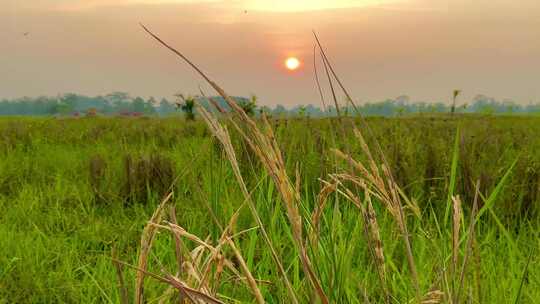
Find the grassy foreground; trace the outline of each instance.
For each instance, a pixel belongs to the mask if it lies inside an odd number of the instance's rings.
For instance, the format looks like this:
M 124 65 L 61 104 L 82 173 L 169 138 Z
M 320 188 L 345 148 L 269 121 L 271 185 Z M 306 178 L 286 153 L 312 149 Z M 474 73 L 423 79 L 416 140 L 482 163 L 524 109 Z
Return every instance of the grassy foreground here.
M 141 235 L 150 236 L 154 243 L 147 256 L 149 272 L 163 275 L 163 268 L 200 293 L 223 302 L 260 302 L 262 297 L 268 303 L 316 302 L 351 303 L 536 303 L 540 301 L 539 229 L 540 177 L 540 117 L 450 117 L 369 118 L 373 136 L 365 136 L 369 148 L 378 140 L 392 174 L 388 179 L 380 159 L 373 162 L 351 128 L 342 130 L 337 120 L 270 119 L 284 167 L 259 161 L 277 147 L 258 145 L 261 154 L 227 122 L 238 170 L 231 166 L 231 151 L 211 135 L 221 129 L 209 129 L 203 121 L 187 122 L 180 119 L 133 119 L 111 118 L 67 119 L 1 118 L 0 122 L 0 299 L 3 303 L 120 303 L 123 299 L 116 268 L 111 258 L 113 246 L 117 258 L 131 265 L 140 265 Z M 151 303 L 198 296 L 169 289 L 168 285 L 147 277 L 144 281 L 144 299 Z M 136 300 L 136 270 L 121 267 L 129 302 Z M 154 224 L 143 230 L 162 201 L 162 212 Z M 162 200 L 171 188 L 174 193 L 167 201 Z M 276 264 L 270 245 L 280 261 Z M 264 136 L 265 124 L 258 122 Z M 355 123 L 365 135 L 362 123 Z M 286 275 L 282 277 L 279 262 Z

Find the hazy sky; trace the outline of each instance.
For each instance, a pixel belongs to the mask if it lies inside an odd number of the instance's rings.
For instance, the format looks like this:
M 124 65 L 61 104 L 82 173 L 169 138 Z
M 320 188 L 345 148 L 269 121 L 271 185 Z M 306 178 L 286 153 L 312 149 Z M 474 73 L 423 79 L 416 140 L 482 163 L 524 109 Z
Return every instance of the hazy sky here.
M 312 28 L 318 32 L 337 70 L 345 84 L 359 101 L 374 101 L 408 94 L 415 101 L 449 101 L 453 89 L 462 88 L 466 99 L 481 93 L 501 99 L 509 98 L 524 103 L 540 100 L 540 1 L 536 0 L 293 0 L 196 1 L 168 0 L 0 0 L 0 98 L 45 95 L 72 92 L 93 95 L 122 91 L 141 96 L 170 97 L 177 92 L 196 94 L 203 81 L 169 52 L 159 46 L 140 29 L 137 22 L 142 22 L 197 63 L 232 95 L 258 95 L 262 104 L 279 104 L 319 103 L 313 75 L 313 45 Z M 297 56 L 303 63 L 299 70 L 292 72 L 285 70 L 283 63 L 287 56 Z

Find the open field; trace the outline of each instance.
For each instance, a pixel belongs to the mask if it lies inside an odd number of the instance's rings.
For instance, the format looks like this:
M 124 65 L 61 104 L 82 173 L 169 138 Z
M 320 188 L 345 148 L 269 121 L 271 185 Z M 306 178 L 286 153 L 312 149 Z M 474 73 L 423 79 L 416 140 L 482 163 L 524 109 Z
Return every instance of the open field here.
M 402 193 L 403 212 L 417 274 L 412 273 L 399 219 L 384 200 L 373 193 L 369 205 L 366 190 L 343 176 L 354 171 L 350 161 L 331 151 L 336 147 L 358 162 L 369 164 L 370 160 L 350 127 L 342 130 L 337 119 L 273 118 L 270 123 L 274 130 L 294 192 L 299 194 L 298 210 L 306 249 L 316 277 L 329 301 L 335 303 L 406 303 L 415 300 L 415 279 L 423 303 L 495 303 L 538 303 L 540 299 L 540 215 L 540 117 L 471 116 L 417 116 L 397 118 L 368 118 L 374 136 L 366 136 L 367 145 L 375 148 L 377 139 Z M 231 218 L 238 210 L 238 218 L 229 230 L 264 299 L 269 303 L 292 303 L 290 295 L 244 195 L 223 147 L 201 119 L 191 122 L 176 118 L 95 118 L 73 119 L 39 118 L 1 118 L 0 124 L 0 303 L 121 303 L 116 271 L 111 260 L 111 251 L 114 245 L 118 259 L 136 266 L 144 227 L 170 188 L 175 192 L 167 204 L 175 207 L 177 224 L 214 246 L 218 243 Z M 299 302 L 305 303 L 317 300 L 312 281 L 298 257 L 299 242 L 283 195 L 264 165 L 242 137 L 229 125 L 236 158 L 247 189 Z M 222 264 L 209 263 L 208 293 L 225 302 L 256 302 L 252 286 Z M 149 271 L 161 273 L 160 263 L 172 273 L 176 273 L 175 240 L 168 231 L 163 231 L 156 236 L 149 260 Z M 147 277 L 144 294 L 149 303 L 156 303 L 168 286 Z M 134 297 L 135 271 L 125 267 L 123 272 L 130 300 Z M 231 260 L 238 270 L 239 259 L 230 247 L 224 246 L 219 256 Z M 185 240 L 184 253 L 197 247 L 193 241 Z M 320 193 L 325 184 L 323 180 L 339 190 Z M 164 301 L 177 297 L 177 293 L 168 293 Z M 471 226 L 471 213 L 476 214 L 477 222 Z M 479 210 L 472 211 L 476 196 Z M 376 249 L 383 248 L 382 261 Z M 362 124 L 356 121 L 358 128 L 365 134 Z

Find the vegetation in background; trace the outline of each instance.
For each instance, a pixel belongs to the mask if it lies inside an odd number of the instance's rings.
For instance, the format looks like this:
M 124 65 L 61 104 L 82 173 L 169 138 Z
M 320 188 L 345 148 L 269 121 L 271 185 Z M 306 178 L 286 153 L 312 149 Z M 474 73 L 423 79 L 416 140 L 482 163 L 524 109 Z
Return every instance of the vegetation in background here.
M 103 96 L 91 97 L 75 94 L 67 94 L 56 97 L 43 97 L 31 98 L 27 97 L 8 100 L 0 100 L 0 115 L 62 115 L 66 116 L 86 113 L 87 109 L 94 108 L 102 115 L 126 115 L 135 113 L 147 115 L 156 115 L 165 116 L 179 113 L 174 101 L 163 98 L 158 102 L 155 98 L 151 97 L 147 99 L 140 97 L 133 97 L 126 93 L 116 92 Z M 376 102 L 368 102 L 358 106 L 359 112 L 366 116 L 385 116 L 390 117 L 408 114 L 423 114 L 446 113 L 452 112 L 452 107 L 443 102 L 412 102 L 408 96 L 400 96 L 395 98 Z M 540 113 L 540 104 L 536 103 L 523 104 L 508 100 L 500 101 L 484 95 L 478 95 L 468 103 L 454 106 L 454 113 L 509 114 L 515 114 Z M 266 114 L 292 116 L 303 115 L 313 117 L 334 117 L 338 115 L 334 106 L 330 106 L 324 111 L 315 105 L 300 105 L 289 108 L 279 105 L 272 107 L 264 106 Z M 233 97 L 239 104 L 247 106 L 245 110 L 256 114 L 257 100 L 252 98 Z M 220 97 L 213 97 L 224 109 L 231 110 L 226 102 Z M 208 101 L 204 98 L 199 98 L 198 101 L 210 108 Z M 354 113 L 354 109 L 343 106 L 343 112 Z
M 186 118 L 186 120 L 194 120 L 195 118 L 195 98 L 190 96 L 189 95 L 186 99 L 182 94 L 175 95 L 179 98 L 179 101 L 177 102 L 177 106 L 181 109 L 184 114 Z
M 2 208 L 0 231 L 0 298 L 8 302 L 82 302 L 87 303 L 120 302 L 117 275 L 110 258 L 113 246 L 118 259 L 136 266 L 143 228 L 172 183 L 174 193 L 165 206 L 175 205 L 177 225 L 215 248 L 234 214 L 234 246 L 240 251 L 266 302 L 282 302 L 289 298 L 284 283 L 250 210 L 242 206 L 245 200 L 223 149 L 201 121 L 186 125 L 183 119 L 111 118 L 96 117 L 77 119 L 40 118 L 0 118 L 0 204 Z M 461 202 L 463 223 L 460 230 L 459 270 L 467 255 L 467 265 L 460 297 L 483 303 L 513 303 L 519 293 L 520 303 L 535 303 L 539 297 L 540 276 L 538 255 L 540 190 L 539 121 L 536 117 L 465 116 L 452 119 L 446 116 L 370 118 L 368 122 L 387 157 L 397 182 L 411 202 L 418 206 L 419 215 L 406 211 L 422 296 L 435 287 L 460 286 L 460 278 L 453 276 L 451 218 L 443 225 L 450 187 Z M 352 132 L 340 137 L 334 127 L 336 119 L 276 118 L 270 120 L 289 176 L 301 194 L 300 210 L 306 230 L 317 229 L 319 237 L 307 247 L 316 272 L 331 302 L 362 302 L 364 292 L 373 304 L 384 300 L 377 265 L 370 252 L 370 236 L 364 233 L 363 217 L 354 201 L 354 191 L 346 197 L 327 191 L 334 188 L 330 173 L 348 172 L 350 166 L 330 151 L 333 146 L 350 153 L 354 160 L 364 163 L 369 160 Z M 300 302 L 309 302 L 311 292 L 296 254 L 280 195 L 243 138 L 227 123 L 239 168 L 249 193 Z M 405 302 L 414 297 L 410 284 L 405 252 L 390 214 L 374 195 L 372 201 L 383 246 L 386 287 L 393 303 Z M 232 273 L 228 269 L 209 278 L 216 293 L 248 303 L 254 299 L 251 289 L 242 283 L 245 276 Z M 175 238 L 160 233 L 153 243 L 148 270 L 159 273 L 162 266 L 172 271 L 176 269 Z M 478 180 L 478 207 L 490 206 L 477 221 L 472 244 L 467 240 Z M 144 297 L 149 300 L 162 296 L 167 287 L 147 277 Z M 134 296 L 135 271 L 123 266 L 123 273 L 130 299 Z M 229 243 L 221 254 L 237 265 Z M 186 252 L 196 250 L 200 243 L 185 239 Z M 517 158 L 516 164 L 501 184 L 502 179 Z M 366 138 L 367 144 L 373 146 L 372 138 Z
M 253 94 L 249 100 L 240 100 L 239 99 L 238 104 L 242 109 L 248 116 L 254 116 L 256 112 L 257 106 L 257 100 L 258 100 L 257 96 L 254 95 Z M 228 104 L 221 102 L 222 106 L 222 108 L 229 108 Z
M 536 303 L 540 299 L 538 258 L 540 181 L 538 177 L 538 116 L 455 115 L 457 91 L 449 115 L 411 115 L 407 96 L 398 97 L 396 118 L 364 118 L 332 67 L 315 33 L 338 118 L 313 119 L 303 106 L 299 117 L 255 115 L 256 102 L 230 97 L 189 60 L 142 25 L 145 31 L 191 66 L 222 97 L 184 99 L 185 119 L 86 117 L 82 119 L 65 118 L 0 120 L 2 178 L 0 182 L 0 204 L 4 207 L 0 227 L 0 298 L 1 302 L 242 303 L 459 303 Z M 333 85 L 340 88 L 350 106 L 340 109 Z M 145 107 L 145 100 L 132 100 L 139 114 Z M 206 126 L 194 120 L 193 104 Z M 483 114 L 495 114 L 492 103 Z
M 456 107 L 457 97 L 461 94 L 461 90 L 455 90 L 454 89 L 453 94 L 452 102 L 451 111 L 452 116 L 456 111 Z

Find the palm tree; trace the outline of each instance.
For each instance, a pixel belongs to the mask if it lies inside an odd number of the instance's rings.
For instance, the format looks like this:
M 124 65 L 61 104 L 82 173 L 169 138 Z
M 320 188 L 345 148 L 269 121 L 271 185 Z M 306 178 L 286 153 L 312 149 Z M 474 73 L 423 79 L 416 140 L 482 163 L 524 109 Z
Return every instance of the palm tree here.
M 451 115 L 453 116 L 455 112 L 456 107 L 456 103 L 457 97 L 461 94 L 461 90 L 457 90 L 457 89 L 453 91 L 453 101 L 451 109 Z
M 257 97 L 256 95 L 252 95 L 249 101 L 243 100 L 242 100 L 238 102 L 239 105 L 247 115 L 252 116 L 255 114 L 255 111 L 257 107 Z
M 195 107 L 195 99 L 189 95 L 186 99 L 183 94 L 176 94 L 175 96 L 181 100 L 181 102 L 176 102 L 177 108 L 181 109 L 184 113 L 186 118 L 186 120 L 195 120 L 195 115 L 194 111 Z

